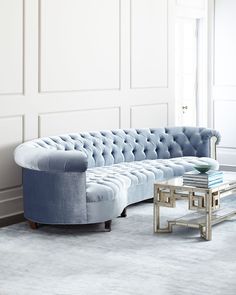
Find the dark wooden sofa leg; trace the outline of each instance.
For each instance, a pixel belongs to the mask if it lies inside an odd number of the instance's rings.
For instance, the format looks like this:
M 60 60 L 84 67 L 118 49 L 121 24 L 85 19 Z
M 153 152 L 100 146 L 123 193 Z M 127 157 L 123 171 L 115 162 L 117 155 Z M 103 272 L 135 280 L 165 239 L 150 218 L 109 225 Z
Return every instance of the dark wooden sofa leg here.
M 30 220 L 28 220 L 29 225 L 31 229 L 38 229 L 39 226 L 38 223 L 34 222 Z
M 110 232 L 111 230 L 111 226 L 112 220 L 109 220 L 105 222 L 105 230 Z
M 127 211 L 125 207 L 120 216 L 121 217 L 127 217 Z

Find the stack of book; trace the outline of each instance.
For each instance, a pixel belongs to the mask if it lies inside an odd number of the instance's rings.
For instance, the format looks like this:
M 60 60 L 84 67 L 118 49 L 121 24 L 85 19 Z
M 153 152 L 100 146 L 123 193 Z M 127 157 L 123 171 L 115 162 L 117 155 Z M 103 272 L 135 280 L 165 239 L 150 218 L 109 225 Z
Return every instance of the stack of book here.
M 223 173 L 224 172 L 220 171 L 211 170 L 205 173 L 201 173 L 197 171 L 193 171 L 187 172 L 183 175 L 183 183 L 184 185 L 197 187 L 204 188 L 210 188 L 215 186 L 223 182 Z

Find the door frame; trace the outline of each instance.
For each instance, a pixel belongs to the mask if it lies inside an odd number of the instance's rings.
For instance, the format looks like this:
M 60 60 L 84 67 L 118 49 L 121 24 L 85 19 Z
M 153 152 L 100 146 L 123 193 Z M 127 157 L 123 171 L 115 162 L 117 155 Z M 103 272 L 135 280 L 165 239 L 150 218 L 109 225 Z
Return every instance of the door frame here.
M 197 50 L 196 81 L 196 126 L 209 126 L 211 121 L 210 110 L 211 103 L 209 99 L 209 54 L 209 50 L 208 13 L 208 8 L 206 4 L 205 10 L 200 11 L 192 9 L 189 11 L 185 9 L 178 8 L 175 12 L 175 19 L 180 18 L 188 18 L 197 20 L 197 31 L 198 36 L 197 45 Z M 179 101 L 175 100 L 175 125 L 181 125 L 178 114 L 177 113 L 180 109 Z

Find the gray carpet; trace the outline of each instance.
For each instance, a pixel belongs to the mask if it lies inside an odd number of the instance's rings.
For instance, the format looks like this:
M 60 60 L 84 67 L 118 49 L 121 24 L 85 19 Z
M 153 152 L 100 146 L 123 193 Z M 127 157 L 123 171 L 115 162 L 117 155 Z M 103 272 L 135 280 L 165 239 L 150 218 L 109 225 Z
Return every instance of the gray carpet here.
M 152 225 L 152 204 L 142 203 L 128 208 L 128 218 L 118 218 L 113 222 L 112 233 L 103 232 L 103 225 L 65 227 L 43 226 L 37 231 L 30 230 L 27 224 L 22 223 L 0 229 L 0 295 L 96 295 L 107 294 L 142 295 L 149 294 L 166 295 L 218 294 L 227 295 L 236 295 L 236 218 L 213 227 L 213 240 L 209 242 L 203 241 L 199 236 L 198 230 L 179 227 L 175 227 L 173 233 L 154 235 Z M 174 213 L 183 213 L 186 203 L 179 200 L 177 210 L 167 209 L 162 213 L 173 217 Z M 230 199 L 226 202 L 234 203 L 236 207 L 236 200 Z

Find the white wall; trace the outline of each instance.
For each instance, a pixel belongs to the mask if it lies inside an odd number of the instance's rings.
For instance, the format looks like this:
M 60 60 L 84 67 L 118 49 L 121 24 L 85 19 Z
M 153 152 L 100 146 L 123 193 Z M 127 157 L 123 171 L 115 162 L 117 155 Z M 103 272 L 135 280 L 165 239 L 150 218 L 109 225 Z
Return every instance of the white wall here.
M 137 127 L 157 127 L 174 124 L 173 99 L 173 46 L 174 20 L 173 16 L 174 0 L 0 0 L 0 106 L 0 218 L 22 212 L 21 170 L 13 163 L 13 150 L 20 142 L 43 136 L 85 130 Z
M 236 123 L 236 45 L 236 21 L 235 17 L 236 7 L 236 0 L 216 0 L 212 2 L 212 11 L 214 12 L 212 16 L 213 34 L 212 45 L 212 57 L 213 55 L 212 64 L 212 126 L 220 131 L 222 138 L 218 152 L 218 158 L 221 164 L 226 165 L 236 165 L 236 135 L 235 131 Z

